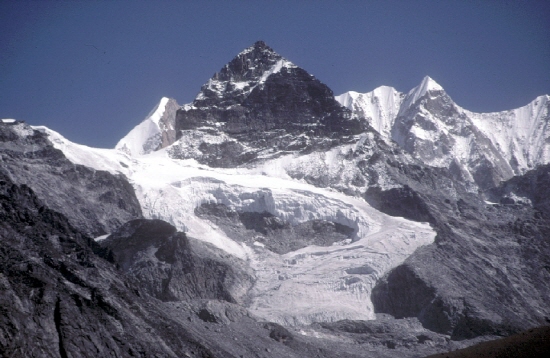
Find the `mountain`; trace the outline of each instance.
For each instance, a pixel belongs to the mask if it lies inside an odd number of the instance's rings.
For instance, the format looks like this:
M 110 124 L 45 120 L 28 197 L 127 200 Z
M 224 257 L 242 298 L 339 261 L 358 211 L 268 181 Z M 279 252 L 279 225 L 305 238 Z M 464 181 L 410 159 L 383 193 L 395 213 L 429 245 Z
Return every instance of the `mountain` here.
M 549 159 L 550 128 L 546 125 L 550 116 L 548 96 L 540 96 L 525 107 L 502 112 L 482 114 L 468 111 L 455 104 L 442 87 L 429 77 L 425 77 L 421 84 L 405 95 L 400 93 L 389 87 L 382 87 L 365 94 L 349 92 L 336 97 L 342 105 L 352 110 L 355 117 L 364 118 L 387 140 L 394 142 L 427 165 L 446 168 L 460 179 L 472 183 L 483 189 L 494 187 L 501 181 L 526 172 L 540 164 L 548 163 Z
M 390 133 L 404 98 L 404 94 L 391 87 L 383 86 L 375 89 L 371 92 L 362 94 L 354 91 L 350 91 L 335 97 L 337 101 L 345 107 L 350 109 L 355 116 L 368 119 L 370 125 L 385 138 L 392 138 Z
M 171 156 L 175 158 L 193 158 L 209 166 L 226 167 L 244 164 L 262 158 L 271 158 L 287 152 L 306 152 L 318 149 L 327 149 L 352 140 L 352 136 L 364 131 L 363 122 L 351 117 L 351 113 L 336 102 L 332 90 L 304 70 L 296 66 L 275 52 L 263 42 L 259 41 L 239 54 L 210 79 L 201 89 L 194 101 L 177 111 L 176 124 L 178 145 L 171 148 Z
M 126 177 L 116 172 L 112 174 L 104 170 L 97 170 L 88 166 L 75 164 L 74 160 L 69 160 L 63 153 L 63 147 L 56 149 L 60 144 L 54 136 L 48 134 L 49 130 L 43 127 L 32 128 L 21 122 L 0 124 L 0 150 L 2 154 L 0 172 L 7 176 L 16 183 L 29 186 L 46 206 L 66 216 L 73 226 L 91 237 L 107 234 L 129 220 L 142 217 L 141 208 L 134 191 Z M 95 160 L 88 155 L 89 160 Z
M 440 85 L 428 77 L 406 95 L 386 86 L 365 94 L 349 92 L 336 97 L 327 86 L 259 41 L 237 55 L 204 85 L 193 102 L 179 107 L 175 101 L 164 97 L 153 111 L 112 149 L 97 149 L 73 143 L 54 131 L 13 120 L 0 122 L 2 227 L 3 292 L 0 301 L 5 316 L 0 347 L 14 356 L 95 356 L 110 349 L 120 356 L 142 355 L 224 357 L 242 356 L 305 357 L 420 356 L 453 350 L 548 323 L 550 242 L 550 216 L 546 127 L 548 119 L 548 95 L 521 109 L 491 114 L 473 114 L 455 104 Z M 34 322 L 54 333 L 44 336 Z M 29 343 L 41 337 L 41 345 Z

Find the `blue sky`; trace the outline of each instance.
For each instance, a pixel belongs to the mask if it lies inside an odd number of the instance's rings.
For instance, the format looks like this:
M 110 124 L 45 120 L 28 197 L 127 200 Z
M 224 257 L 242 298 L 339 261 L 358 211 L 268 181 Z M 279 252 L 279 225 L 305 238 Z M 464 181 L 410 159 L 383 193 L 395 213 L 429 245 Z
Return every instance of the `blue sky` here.
M 203 83 L 238 53 L 258 40 L 263 40 L 276 51 L 327 84 L 337 95 L 349 90 L 368 92 L 381 85 L 388 85 L 405 92 L 417 85 L 426 74 L 436 80 L 459 105 L 470 110 L 482 112 L 512 109 L 526 104 L 539 95 L 550 94 L 550 1 L 538 1 L 298 1 L 22 1 L 0 0 L 0 117 L 20 119 L 34 125 L 45 125 L 78 143 L 101 147 L 111 147 L 133 127 L 141 121 L 163 96 L 174 97 L 180 104 L 191 103 Z

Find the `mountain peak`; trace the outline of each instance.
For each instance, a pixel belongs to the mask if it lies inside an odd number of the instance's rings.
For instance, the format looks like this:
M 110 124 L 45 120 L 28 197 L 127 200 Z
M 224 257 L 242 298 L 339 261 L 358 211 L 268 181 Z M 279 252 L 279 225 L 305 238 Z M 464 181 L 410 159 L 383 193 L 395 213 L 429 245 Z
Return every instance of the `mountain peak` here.
M 214 78 L 221 81 L 232 81 L 234 82 L 249 81 L 257 79 L 261 74 L 275 65 L 279 61 L 283 59 L 282 56 L 277 53 L 262 41 L 258 41 L 241 52 L 221 69 L 219 72 L 214 75 Z
M 414 88 L 408 93 L 405 101 L 407 105 L 406 106 L 407 108 L 411 106 L 428 93 L 439 92 L 444 92 L 444 89 L 434 80 L 430 76 L 425 76 L 420 84 Z
M 277 73 L 283 69 L 295 68 L 296 66 L 289 61 L 285 59 L 262 41 L 257 41 L 256 43 L 242 51 L 229 62 L 206 83 L 201 89 L 194 102 L 195 107 L 203 107 L 213 105 L 231 105 L 241 101 L 249 95 L 255 87 L 264 83 L 270 75 Z
M 257 41 L 251 46 L 247 48 L 237 55 L 237 56 L 256 51 L 266 51 L 274 53 L 276 52 L 263 41 L 259 40 L 260 41 Z
M 420 85 L 415 89 L 419 89 L 423 93 L 434 91 L 444 91 L 444 89 L 434 80 L 430 77 L 429 76 L 425 76 L 422 81 Z

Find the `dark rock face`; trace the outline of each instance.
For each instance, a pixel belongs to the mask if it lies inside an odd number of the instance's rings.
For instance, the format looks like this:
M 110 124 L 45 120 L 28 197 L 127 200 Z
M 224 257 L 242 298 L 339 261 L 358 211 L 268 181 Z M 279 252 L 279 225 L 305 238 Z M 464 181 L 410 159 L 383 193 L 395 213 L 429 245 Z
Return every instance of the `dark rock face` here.
M 372 187 L 367 190 L 365 194 L 365 198 L 371 206 L 383 212 L 393 216 L 400 216 L 412 220 L 424 222 L 433 222 L 433 218 L 425 202 L 418 193 L 411 189 L 409 186 L 406 185 L 402 188 L 394 188 L 387 190 L 382 190 L 378 187 Z
M 267 212 L 262 213 L 254 212 L 237 212 L 222 204 L 209 203 L 202 205 L 195 210 L 197 216 L 210 220 L 223 230 L 231 238 L 237 241 L 243 241 L 250 245 L 257 243 L 264 245 L 267 249 L 279 254 L 284 254 L 310 245 L 329 246 L 336 242 L 350 239 L 354 233 L 354 229 L 344 225 L 324 220 L 314 220 L 294 225 L 280 219 Z
M 153 150 L 158 150 L 166 147 L 174 143 L 176 139 L 175 120 L 176 113 L 180 106 L 178 104 L 175 99 L 169 99 L 165 107 L 164 113 L 159 120 L 159 126 L 161 131 L 160 136 L 158 147 Z
M 427 358 L 471 358 L 484 357 L 491 358 L 495 357 L 504 358 L 527 357 L 545 357 L 550 350 L 550 325 L 533 329 L 508 337 L 487 342 L 480 343 L 470 347 L 453 351 L 431 355 Z
M 189 136 L 189 131 L 199 131 L 213 135 L 225 134 L 227 139 L 220 143 L 210 143 L 206 140 L 201 143 L 199 149 L 200 153 L 195 155 L 199 161 L 214 166 L 232 167 L 248 162 L 260 156 L 275 155 L 280 152 L 293 151 L 306 152 L 314 149 L 327 148 L 350 141 L 350 136 L 363 132 L 367 126 L 364 122 L 351 117 L 351 112 L 339 105 L 330 89 L 305 71 L 293 65 L 260 41 L 244 51 L 236 57 L 202 87 L 201 91 L 190 107 L 185 107 L 178 111 L 176 119 L 177 138 Z M 186 152 L 175 149 L 171 152 L 174 157 L 186 157 Z M 223 158 L 219 158 L 218 152 L 227 153 Z
M 72 226 L 64 216 L 45 207 L 29 187 L 16 185 L 5 175 L 0 173 L 0 292 L 0 350 L 3 356 L 14 357 L 38 357 L 159 356 L 174 357 L 179 356 L 176 352 L 194 351 L 205 356 L 211 356 L 206 348 L 197 343 L 181 324 L 171 320 L 169 316 L 149 304 L 140 297 L 138 288 L 129 286 L 116 271 L 114 264 L 97 255 L 112 259 L 108 253 Z M 171 324 L 179 330 L 177 335 L 167 328 Z
M 22 123 L 7 125 L 0 123 L 0 152 L 2 166 L 0 170 L 11 178 L 15 183 L 28 185 L 47 206 L 65 215 L 74 227 L 93 237 L 102 235 L 112 231 L 130 219 L 141 217 L 141 209 L 133 189 L 124 176 L 120 175 L 115 176 L 105 171 L 99 171 L 70 162 L 61 151 L 54 148 L 45 134 Z
M 237 303 L 242 303 L 254 279 L 253 272 L 237 259 L 205 243 L 190 239 L 169 224 L 160 220 L 150 220 L 140 219 L 128 222 L 102 242 L 101 246 L 112 252 L 115 260 L 127 276 L 137 281 L 141 287 L 154 297 L 164 301 L 177 301 L 195 299 L 214 299 Z
M 531 327 L 543 324 L 550 313 L 544 298 L 550 294 L 549 288 L 539 283 L 550 280 L 550 270 L 545 268 L 545 263 L 550 261 L 550 215 L 547 204 L 550 187 L 547 182 L 548 167 L 544 166 L 521 177 L 517 177 L 490 192 L 494 199 L 498 195 L 509 195 L 512 188 L 523 195 L 536 198 L 533 205 L 527 203 L 510 205 L 488 204 L 476 196 L 463 193 L 457 201 L 442 197 L 421 182 L 441 183 L 441 177 L 435 178 L 426 171 L 424 179 L 418 182 L 414 188 L 419 198 L 432 217 L 432 222 L 438 233 L 435 244 L 419 249 L 400 266 L 391 271 L 373 290 L 372 299 L 377 311 L 391 314 L 397 317 L 418 317 L 425 327 L 434 331 L 449 334 L 454 339 L 465 339 L 483 335 L 507 335 Z M 419 202 L 415 201 L 413 206 L 418 206 Z

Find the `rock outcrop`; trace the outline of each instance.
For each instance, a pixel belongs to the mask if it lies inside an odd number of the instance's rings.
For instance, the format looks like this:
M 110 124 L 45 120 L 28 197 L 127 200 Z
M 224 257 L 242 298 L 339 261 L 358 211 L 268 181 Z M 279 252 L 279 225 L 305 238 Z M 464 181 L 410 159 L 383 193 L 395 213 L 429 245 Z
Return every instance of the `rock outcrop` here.
M 92 169 L 82 165 L 76 165 L 67 159 L 64 154 L 53 146 L 46 134 L 19 121 L 18 123 L 8 125 L 0 123 L 0 153 L 1 163 L 0 172 L 10 177 L 12 181 L 18 184 L 24 184 L 31 188 L 46 206 L 65 215 L 73 226 L 92 237 L 107 234 L 129 220 L 141 217 L 141 208 L 131 185 L 123 175 L 114 175 L 106 171 Z
M 548 208 L 549 185 L 548 185 L 549 166 L 541 166 L 536 170 L 514 178 L 491 191 L 489 196 L 497 202 L 486 201 L 477 196 L 464 194 L 457 200 L 440 197 L 428 188 L 416 185 L 416 199 L 411 205 L 404 201 L 405 206 L 413 207 L 422 206 L 430 214 L 438 235 L 435 243 L 419 249 L 400 266 L 391 271 L 373 290 L 372 299 L 377 311 L 391 314 L 397 317 L 418 317 L 424 326 L 434 331 L 450 335 L 457 340 L 484 335 L 506 335 L 546 323 L 550 313 L 544 298 L 550 294 L 548 286 L 540 283 L 550 280 L 550 271 L 545 263 L 550 261 L 550 212 Z
M 188 238 L 184 233 L 178 232 L 172 225 L 160 220 L 151 220 L 139 219 L 128 222 L 101 242 L 101 246 L 113 253 L 115 261 L 129 278 L 133 279 L 152 296 L 164 301 L 182 301 L 196 299 L 211 299 L 243 304 L 254 279 L 254 272 L 239 260 L 208 244 L 200 241 Z

